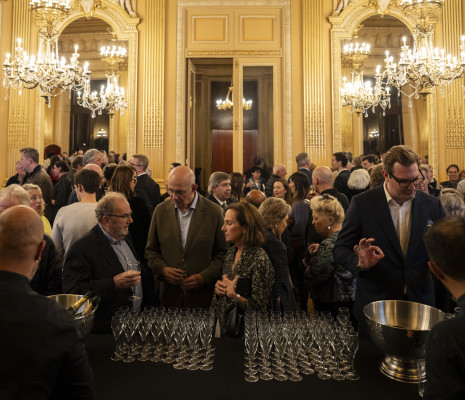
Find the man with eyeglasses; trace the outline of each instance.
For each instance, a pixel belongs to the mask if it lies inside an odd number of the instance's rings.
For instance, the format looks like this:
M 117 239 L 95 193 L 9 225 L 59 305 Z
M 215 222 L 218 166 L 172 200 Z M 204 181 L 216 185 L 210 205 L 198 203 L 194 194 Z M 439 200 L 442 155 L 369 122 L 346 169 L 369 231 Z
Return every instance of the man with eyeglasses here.
M 63 289 L 65 293 L 84 294 L 89 291 L 101 297 L 101 301 L 95 315 L 94 326 L 94 331 L 103 332 L 109 330 L 112 317 L 120 306 L 131 306 L 136 309 L 155 303 L 153 275 L 138 257 L 129 235 L 129 226 L 132 222 L 132 212 L 126 197 L 120 193 L 110 192 L 98 202 L 95 212 L 98 223 L 85 235 L 71 246 L 67 254 L 63 267 Z M 140 264 L 140 274 L 129 270 L 138 260 Z M 132 295 L 136 298 L 131 301 Z
M 148 158 L 144 155 L 140 154 L 135 154 L 130 161 L 130 165 L 136 169 L 137 177 L 137 182 L 134 190 L 139 197 L 144 198 L 146 195 L 152 209 L 154 209 L 160 202 L 160 188 L 158 184 L 146 173 L 149 162 Z
M 160 280 L 160 296 L 162 304 L 167 307 L 209 307 L 213 296 L 214 285 L 221 273 L 224 258 L 227 248 L 225 237 L 221 229 L 224 222 L 222 208 L 199 194 L 195 182 L 195 176 L 192 170 L 185 166 L 177 166 L 169 175 L 167 187 L 171 199 L 160 204 L 156 209 L 153 215 L 145 254 L 148 261 L 148 265 Z
M 406 146 L 394 146 L 388 152 L 384 160 L 384 184 L 354 197 L 351 202 L 333 252 L 335 261 L 358 277 L 354 310 L 354 315 L 363 329 L 364 325 L 363 306 L 375 301 L 394 299 L 402 299 L 431 305 L 435 305 L 433 281 L 428 268 L 428 257 L 422 237 L 429 226 L 446 215 L 438 199 L 416 189 L 423 179 L 419 168 L 420 162 L 419 156 Z

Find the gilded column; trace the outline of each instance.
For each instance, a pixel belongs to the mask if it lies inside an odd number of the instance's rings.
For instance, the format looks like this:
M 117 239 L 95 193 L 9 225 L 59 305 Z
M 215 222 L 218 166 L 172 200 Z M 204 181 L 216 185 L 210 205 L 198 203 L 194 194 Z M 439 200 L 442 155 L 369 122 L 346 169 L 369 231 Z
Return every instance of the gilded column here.
M 163 163 L 164 105 L 164 71 L 165 59 L 164 55 L 165 51 L 165 0 L 146 0 L 146 20 L 151 22 L 146 25 L 144 41 L 141 51 L 143 55 L 142 83 L 143 99 L 143 135 L 142 140 L 143 152 L 148 156 L 152 170 L 152 178 L 163 183 Z
M 31 111 L 28 105 L 34 97 L 36 91 L 24 89 L 21 91 L 10 88 L 9 92 L 8 113 L 8 172 L 10 176 L 14 173 L 16 161 L 19 159 L 19 149 L 30 145 L 29 136 L 29 132 L 32 127 L 30 125 L 29 115 Z M 17 45 L 17 38 L 22 38 L 22 48 L 30 54 L 30 40 L 32 20 L 31 14 L 28 10 L 28 0 L 13 1 L 13 13 L 10 54 L 12 60 L 15 56 L 15 49 Z
M 445 108 L 445 163 L 455 163 L 462 167 L 465 165 L 465 107 L 463 97 L 462 79 L 461 78 L 451 84 L 450 89 L 446 91 L 446 96 L 444 100 Z M 444 43 L 443 44 L 448 53 L 457 57 L 460 53 L 459 46 L 461 36 L 464 32 L 462 0 L 448 0 L 443 7 L 443 16 L 442 31 Z M 440 168 L 445 170 L 445 165 L 440 165 Z
M 315 164 L 320 165 L 326 161 L 327 139 L 325 115 L 325 88 L 324 84 L 325 80 L 325 48 L 324 44 L 326 40 L 323 36 L 324 29 L 323 6 L 323 0 L 303 0 L 303 83 L 304 105 L 304 141 L 305 151 L 309 154 L 311 159 Z M 341 147 L 341 142 L 333 145 L 338 151 Z

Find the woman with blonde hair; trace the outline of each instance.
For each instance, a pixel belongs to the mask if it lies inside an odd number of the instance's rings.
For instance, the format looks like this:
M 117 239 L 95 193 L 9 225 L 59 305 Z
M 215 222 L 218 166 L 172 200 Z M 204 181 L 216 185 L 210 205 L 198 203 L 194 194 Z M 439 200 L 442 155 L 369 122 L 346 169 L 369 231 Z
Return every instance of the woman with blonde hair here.
M 313 217 L 313 223 L 315 230 L 325 238 L 320 244 L 316 243 L 310 244 L 308 248 L 309 255 L 306 259 L 305 282 L 309 288 L 316 311 L 330 311 L 335 317 L 339 307 L 347 307 L 351 310 L 355 296 L 355 287 L 356 279 L 349 271 L 345 270 L 334 261 L 332 252 L 334 247 L 334 244 L 341 230 L 344 217 L 344 211 L 340 203 L 332 196 L 325 194 L 313 198 L 310 203 Z
M 34 184 L 27 183 L 21 186 L 28 192 L 30 198 L 30 202 L 29 206 L 35 210 L 41 218 L 43 223 L 45 233 L 50 236 L 52 235 L 52 230 L 51 225 L 47 218 L 46 218 L 44 214 L 45 204 L 40 187 Z

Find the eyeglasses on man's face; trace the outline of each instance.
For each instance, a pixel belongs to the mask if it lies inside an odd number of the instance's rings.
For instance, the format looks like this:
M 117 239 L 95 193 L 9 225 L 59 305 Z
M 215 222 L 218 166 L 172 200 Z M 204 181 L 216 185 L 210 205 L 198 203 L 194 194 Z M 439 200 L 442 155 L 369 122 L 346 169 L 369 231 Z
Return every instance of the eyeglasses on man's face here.
M 137 164 L 130 162 L 129 164 L 132 166 L 137 167 L 141 167 L 142 165 L 141 164 Z
M 123 219 L 127 219 L 128 220 L 132 218 L 132 211 L 128 214 L 117 215 L 115 214 L 108 214 L 108 216 L 115 217 Z
M 422 173 L 420 171 L 420 175 L 415 178 L 411 180 L 405 179 L 400 179 L 396 177 L 391 173 L 390 176 L 398 183 L 401 188 L 407 188 L 412 184 L 416 187 L 423 183 L 424 179 L 424 177 Z
M 168 188 L 167 190 L 170 195 L 173 196 L 181 197 L 185 195 L 188 191 L 192 189 L 190 186 L 189 188 L 183 191 L 184 190 L 175 190 Z

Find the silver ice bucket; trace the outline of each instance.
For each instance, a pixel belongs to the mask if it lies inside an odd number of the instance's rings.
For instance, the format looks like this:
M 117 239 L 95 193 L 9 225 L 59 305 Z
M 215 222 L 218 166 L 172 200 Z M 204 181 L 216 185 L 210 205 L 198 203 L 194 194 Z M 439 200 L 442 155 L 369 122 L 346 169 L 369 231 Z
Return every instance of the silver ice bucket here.
M 424 371 L 421 375 L 418 369 L 418 361 L 425 358 L 425 344 L 428 333 L 435 324 L 445 319 L 445 313 L 438 309 L 423 304 L 399 300 L 385 300 L 371 303 L 365 306 L 363 310 L 366 318 L 369 332 L 371 338 L 386 356 L 380 365 L 380 369 L 383 374 L 392 379 L 403 382 L 416 383 L 425 380 Z
M 84 337 L 91 331 L 93 324 L 95 313 L 98 307 L 98 305 L 89 315 L 75 317 L 75 321 L 79 330 Z M 70 307 L 78 301 L 84 295 L 66 294 L 59 294 L 57 295 L 51 295 L 47 297 L 57 302 L 66 308 Z M 78 309 L 77 313 L 82 313 L 91 302 L 87 299 L 86 302 Z

